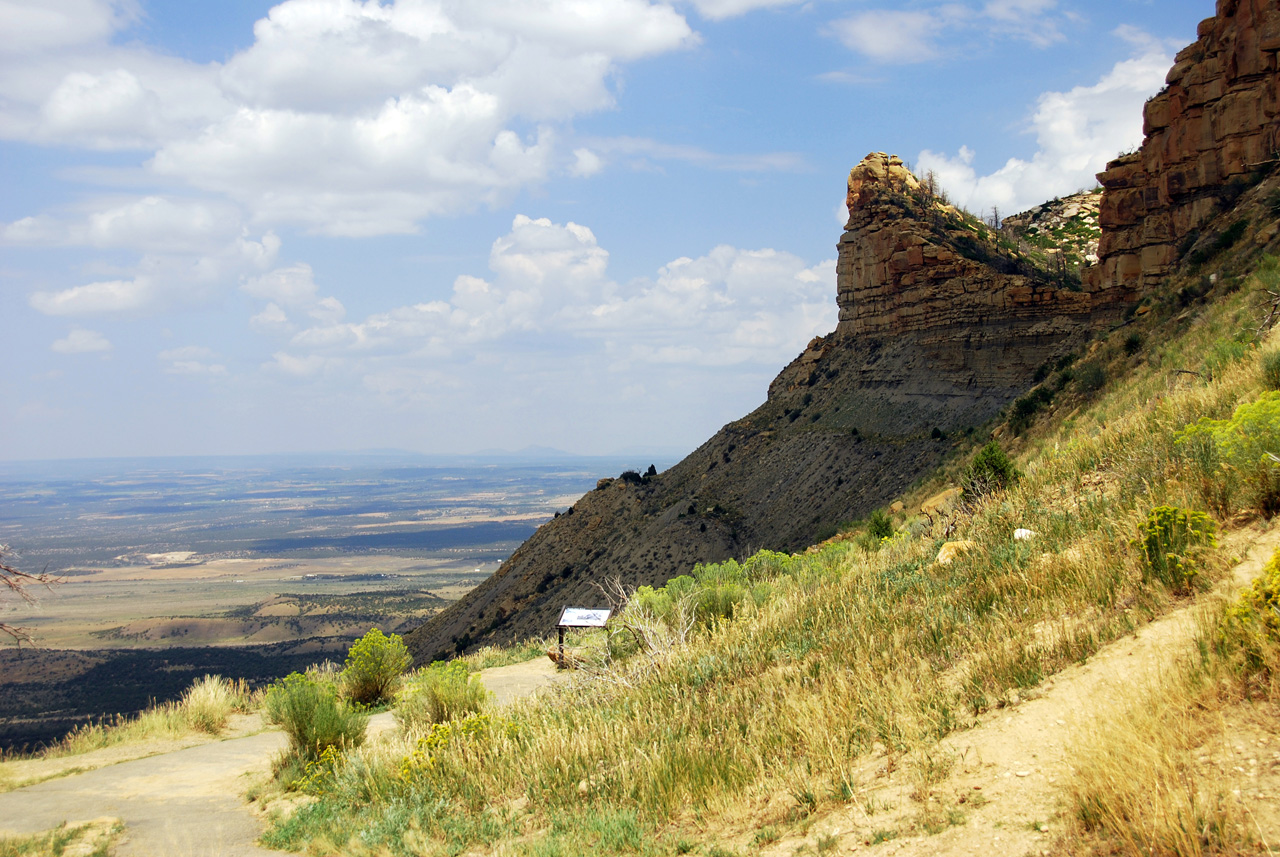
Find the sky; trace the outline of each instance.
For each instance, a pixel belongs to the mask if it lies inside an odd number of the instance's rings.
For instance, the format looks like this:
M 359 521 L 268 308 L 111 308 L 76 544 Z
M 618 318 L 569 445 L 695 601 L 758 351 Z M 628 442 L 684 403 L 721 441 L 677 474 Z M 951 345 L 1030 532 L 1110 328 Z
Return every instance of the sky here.
M 835 264 L 848 171 L 870 151 L 897 153 L 917 171 L 933 170 L 953 200 L 976 212 L 1012 213 L 1092 185 L 1107 161 L 1141 143 L 1141 111 L 1213 0 L 395 0 L 288 0 L 277 5 L 253 0 L 0 0 L 0 309 L 6 354 L 0 376 L 0 460 L 397 449 L 439 454 L 545 446 L 588 455 L 633 451 L 685 452 L 764 401 L 768 382 L 815 337 L 835 328 Z

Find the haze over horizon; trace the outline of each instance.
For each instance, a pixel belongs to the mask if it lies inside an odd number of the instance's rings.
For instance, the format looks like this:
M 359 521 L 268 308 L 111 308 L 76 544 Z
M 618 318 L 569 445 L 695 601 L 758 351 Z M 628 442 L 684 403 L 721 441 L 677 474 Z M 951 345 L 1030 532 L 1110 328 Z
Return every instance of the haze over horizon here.
M 11 357 L 0 390 L 9 412 L 0 427 L 0 460 L 391 448 L 443 454 L 543 446 L 589 455 L 633 448 L 688 449 L 763 401 L 769 380 L 813 338 L 836 324 L 834 259 L 848 170 L 869 151 L 890 151 L 939 176 L 954 201 L 974 211 L 1011 213 L 1088 186 L 1107 160 L 1141 143 L 1141 108 L 1214 5 L 1206 0 L 919 0 L 905 4 L 774 0 L 442 0 L 185 3 L 120 0 L 0 1 L 0 176 L 0 300 Z

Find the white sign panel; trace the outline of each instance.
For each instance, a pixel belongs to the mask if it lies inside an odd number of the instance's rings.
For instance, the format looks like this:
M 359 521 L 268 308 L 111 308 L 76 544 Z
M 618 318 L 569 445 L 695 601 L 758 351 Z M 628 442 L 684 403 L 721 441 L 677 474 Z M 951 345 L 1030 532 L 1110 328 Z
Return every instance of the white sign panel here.
M 558 623 L 560 627 L 604 627 L 611 613 L 610 609 L 598 609 L 571 607 L 566 607 L 563 612 Z

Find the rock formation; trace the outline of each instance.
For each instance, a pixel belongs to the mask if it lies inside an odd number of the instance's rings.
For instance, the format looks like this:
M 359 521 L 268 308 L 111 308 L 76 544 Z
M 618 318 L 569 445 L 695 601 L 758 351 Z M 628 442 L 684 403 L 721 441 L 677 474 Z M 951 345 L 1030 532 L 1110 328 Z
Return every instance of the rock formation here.
M 1099 220 L 1101 190 L 1080 192 L 1043 203 L 1029 210 L 1005 217 L 1000 226 L 1002 232 L 1021 243 L 1025 252 L 1033 253 L 1037 249 L 1043 249 L 1047 256 L 1060 256 L 1062 267 L 1078 268 L 1098 263 L 1098 248 L 1101 231 Z
M 660 584 L 699 563 L 749 555 L 759 549 L 800 550 L 887 502 L 938 464 L 950 445 L 942 438 L 987 420 L 1030 385 L 1035 369 L 1063 354 L 1089 332 L 1094 307 L 1090 294 L 999 245 L 999 235 L 927 193 L 896 157 L 874 152 L 852 171 L 848 184 L 849 224 L 839 244 L 838 279 L 839 328 L 815 340 L 770 384 L 767 401 L 745 418 L 728 425 L 666 473 L 604 480 L 570 509 L 544 525 L 481 586 L 405 638 L 419 663 L 480 645 L 551 633 L 563 605 L 593 606 L 605 601 L 599 585 L 616 577 L 625 585 Z
M 1251 174 L 1274 165 L 1280 148 L 1276 122 L 1280 111 L 1280 78 L 1276 54 L 1280 52 L 1280 8 L 1274 0 L 1218 0 L 1216 16 L 1199 23 L 1197 41 L 1178 53 L 1163 90 L 1146 104 L 1144 112 L 1145 142 L 1139 151 L 1115 159 L 1098 178 L 1105 189 L 1100 215 L 1104 232 L 1099 247 L 1100 264 L 1088 279 L 1096 291 L 1113 293 L 1113 301 L 1133 302 L 1161 283 L 1198 237 L 1199 230 L 1231 201 L 1232 188 L 1246 185 Z

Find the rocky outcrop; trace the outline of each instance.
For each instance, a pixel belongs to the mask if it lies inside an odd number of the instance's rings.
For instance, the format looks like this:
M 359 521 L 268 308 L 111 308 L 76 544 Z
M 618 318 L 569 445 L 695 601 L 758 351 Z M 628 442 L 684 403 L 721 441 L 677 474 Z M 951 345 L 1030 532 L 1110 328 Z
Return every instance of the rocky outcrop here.
M 838 247 L 837 275 L 840 316 L 837 337 L 847 339 L 887 339 L 909 336 L 929 357 L 930 392 L 988 390 L 992 392 L 1014 385 L 1048 359 L 1063 341 L 1088 329 L 1095 306 L 1093 297 L 1064 275 L 1038 266 L 983 222 L 962 214 L 918 182 L 897 157 L 872 152 L 850 173 L 847 200 L 850 217 Z
M 1163 90 L 1146 104 L 1144 115 L 1145 140 L 1140 150 L 1113 161 L 1098 177 L 1105 190 L 1100 215 L 1103 234 L 1099 249 L 1100 263 L 1087 279 L 1096 292 L 1111 293 L 1115 302 L 1132 303 L 1163 282 L 1197 237 L 1198 231 L 1231 201 L 1231 187 L 1246 185 L 1248 176 L 1273 165 L 1280 147 L 1277 120 L 1280 115 L 1280 8 L 1274 0 L 1217 0 L 1217 15 L 1200 23 L 1197 41 L 1178 53 Z
M 673 468 L 660 474 L 604 479 L 569 510 L 544 525 L 481 586 L 405 638 L 419 663 L 482 645 L 551 633 L 563 605 L 598 606 L 605 597 L 599 586 L 616 577 L 626 586 L 661 584 L 698 563 L 746 556 L 762 548 L 795 551 L 831 535 L 838 523 L 865 517 L 936 467 L 949 447 L 946 437 L 987 420 L 1030 385 L 1034 370 L 1072 348 L 1091 328 L 1092 297 L 999 244 L 997 234 L 927 193 L 896 157 L 875 152 L 852 171 L 848 187 L 849 225 L 839 244 L 838 282 L 839 328 L 815 340 L 771 383 L 764 405 L 723 429 Z
M 1062 266 L 1077 268 L 1083 265 L 1092 265 L 1098 262 L 1098 248 L 1101 232 L 1099 221 L 1101 190 L 1081 192 L 1049 201 L 1023 212 L 1005 217 L 1000 225 L 1002 232 L 1023 243 L 1025 252 L 1033 252 L 1037 248 L 1043 249 L 1047 257 L 1060 258 Z

